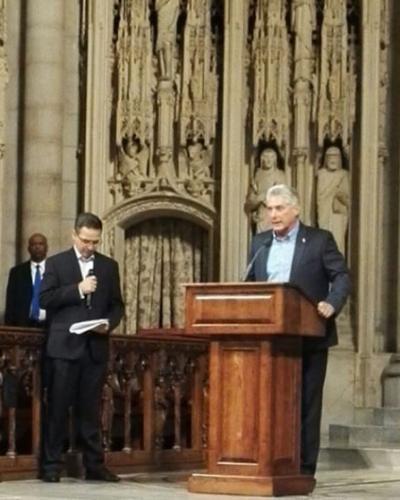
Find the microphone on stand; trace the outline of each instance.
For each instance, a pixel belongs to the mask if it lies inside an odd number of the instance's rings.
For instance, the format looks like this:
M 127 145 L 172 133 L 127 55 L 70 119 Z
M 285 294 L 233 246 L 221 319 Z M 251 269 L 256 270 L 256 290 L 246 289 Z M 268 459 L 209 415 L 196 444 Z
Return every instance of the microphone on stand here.
M 270 238 L 266 238 L 257 250 L 246 268 L 245 272 L 243 273 L 241 281 L 247 281 L 247 279 L 249 275 L 258 256 L 265 247 L 269 242 Z
M 91 309 L 91 307 L 92 293 L 89 293 L 85 295 L 85 304 L 88 309 Z M 87 277 L 92 276 L 94 276 L 94 270 L 92 267 L 88 272 Z

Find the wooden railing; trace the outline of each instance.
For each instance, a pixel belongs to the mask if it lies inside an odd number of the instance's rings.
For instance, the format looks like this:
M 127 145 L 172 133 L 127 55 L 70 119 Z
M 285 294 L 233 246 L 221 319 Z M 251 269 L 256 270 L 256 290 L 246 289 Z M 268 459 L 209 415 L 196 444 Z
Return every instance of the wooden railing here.
M 206 426 L 207 372 L 208 345 L 200 340 L 183 338 L 178 331 L 152 330 L 134 336 L 122 335 L 112 335 L 108 375 L 102 397 L 101 423 L 107 464 L 116 472 L 132 472 L 141 470 L 199 468 L 204 464 Z M 42 352 L 45 334 L 40 330 L 0 326 L 0 479 L 36 476 L 41 439 L 41 416 L 46 410 L 46 392 L 41 389 Z M 73 421 L 73 409 L 71 408 L 70 440 L 66 445 L 66 463 L 69 474 L 78 475 L 82 472 L 79 460 L 80 456 L 75 444 Z

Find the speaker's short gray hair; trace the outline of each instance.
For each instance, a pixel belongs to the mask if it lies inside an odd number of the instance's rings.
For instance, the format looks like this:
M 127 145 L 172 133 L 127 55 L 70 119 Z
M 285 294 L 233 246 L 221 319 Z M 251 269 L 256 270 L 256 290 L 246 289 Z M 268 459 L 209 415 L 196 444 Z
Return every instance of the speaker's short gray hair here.
M 300 200 L 297 191 L 293 188 L 285 184 L 278 184 L 269 188 L 266 194 L 266 201 L 268 202 L 271 197 L 279 196 L 283 198 L 288 204 L 295 207 L 300 208 Z

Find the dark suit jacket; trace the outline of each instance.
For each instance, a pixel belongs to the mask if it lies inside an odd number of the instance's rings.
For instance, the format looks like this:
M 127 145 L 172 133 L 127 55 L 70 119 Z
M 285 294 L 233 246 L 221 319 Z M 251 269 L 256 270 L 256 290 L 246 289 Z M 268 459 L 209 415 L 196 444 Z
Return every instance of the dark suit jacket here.
M 326 301 L 334 307 L 337 315 L 344 305 L 350 291 L 350 282 L 349 273 L 343 256 L 339 251 L 331 233 L 327 231 L 311 227 L 300 223 L 290 275 L 289 282 L 301 288 L 309 298 L 317 304 L 320 301 Z M 267 281 L 266 265 L 273 238 L 272 231 L 270 230 L 258 234 L 253 238 L 250 255 L 250 260 L 259 251 L 248 277 L 248 281 Z M 320 350 L 337 344 L 338 340 L 334 316 L 326 322 L 326 336 L 318 339 L 304 339 L 304 350 Z
M 40 295 L 40 306 L 47 310 L 48 322 L 47 355 L 52 358 L 71 359 L 78 359 L 83 353 L 88 344 L 93 360 L 104 363 L 108 357 L 108 350 L 109 340 L 108 335 L 103 335 L 90 332 L 79 335 L 70 333 L 69 329 L 72 323 L 91 319 L 108 318 L 110 323 L 110 330 L 116 327 L 123 315 L 124 306 L 121 295 L 119 274 L 117 261 L 95 252 L 94 271 L 98 281 L 96 292 L 92 294 L 91 309 L 87 308 L 79 293 L 78 284 L 83 279 L 74 249 L 70 249 L 51 257 L 46 261 L 46 270 L 43 278 Z
M 6 295 L 5 320 L 5 324 L 16 326 L 30 326 L 30 318 L 29 318 L 33 289 L 31 270 L 31 264 L 29 260 L 12 268 L 9 273 Z

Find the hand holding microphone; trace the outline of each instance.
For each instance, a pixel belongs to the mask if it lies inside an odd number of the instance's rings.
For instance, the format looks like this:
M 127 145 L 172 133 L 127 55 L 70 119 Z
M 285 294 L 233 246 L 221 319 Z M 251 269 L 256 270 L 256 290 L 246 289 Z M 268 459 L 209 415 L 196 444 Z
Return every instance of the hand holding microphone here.
M 90 309 L 91 307 L 92 294 L 94 293 L 97 287 L 97 279 L 94 274 L 94 270 L 90 269 L 86 277 L 80 282 L 79 287 L 81 292 L 84 296 L 85 303 L 86 307 Z

